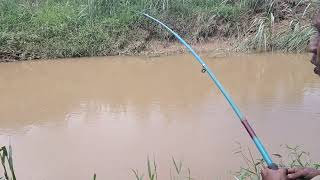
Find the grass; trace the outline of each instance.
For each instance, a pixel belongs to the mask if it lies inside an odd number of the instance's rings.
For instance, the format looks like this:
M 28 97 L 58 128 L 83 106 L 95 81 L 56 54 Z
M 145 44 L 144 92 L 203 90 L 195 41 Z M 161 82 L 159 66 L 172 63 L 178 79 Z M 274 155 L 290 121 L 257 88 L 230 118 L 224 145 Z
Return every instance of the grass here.
M 300 52 L 306 49 L 306 45 L 313 32 L 309 22 L 316 9 L 317 2 L 306 0 L 123 0 L 119 1 L 113 0 L 0 0 L 0 60 L 9 58 L 19 60 L 46 58 L 52 58 L 133 54 L 142 52 L 151 40 L 174 41 L 174 37 L 158 26 L 141 16 L 136 12 L 147 12 L 162 20 L 189 41 L 196 43 L 200 41 L 206 41 L 211 38 L 237 38 L 241 43 L 245 38 L 245 43 L 238 44 L 237 49 L 243 51 L 295 51 Z M 278 25 L 291 21 L 287 26 L 278 29 Z
M 281 148 L 285 148 L 285 155 L 276 154 L 272 154 L 273 158 L 280 168 L 312 167 L 310 168 L 320 169 L 320 163 L 315 163 L 310 160 L 310 154 L 302 150 L 301 146 L 290 146 L 286 145 Z M 250 149 L 243 149 L 240 145 L 240 147 L 235 153 L 236 155 L 240 155 L 243 160 L 245 165 L 239 168 L 239 170 L 233 173 L 235 180 L 261 180 L 260 171 L 266 166 L 264 160 L 260 158 L 257 158 L 252 154 Z M 170 168 L 170 180 L 193 180 L 196 179 L 192 177 L 190 169 L 184 167 L 182 162 L 177 160 L 172 156 L 172 164 L 173 168 Z M 147 176 L 137 170 L 132 170 L 135 180 L 157 180 L 158 174 L 156 162 L 155 160 L 151 161 L 148 157 L 147 162 Z
M 314 1 L 310 1 L 302 0 L 297 1 L 287 0 L 283 1 L 269 0 L 269 6 L 265 6 L 262 8 L 266 9 L 260 13 L 258 17 L 255 17 L 247 31 L 248 31 L 245 41 L 238 46 L 239 50 L 252 50 L 261 52 L 270 51 L 297 52 L 305 52 L 308 46 L 310 38 L 315 34 L 315 31 L 311 25 L 311 20 L 315 13 L 319 2 Z
M 16 178 L 14 170 L 12 154 L 12 148 L 13 147 L 9 146 L 9 151 L 4 145 L 0 150 L 0 156 L 1 162 L 4 172 L 4 177 L 0 177 L 0 179 L 11 180 L 16 180 Z
M 309 167 L 313 168 L 318 169 L 320 168 L 320 163 L 316 163 L 311 161 L 310 158 L 310 154 L 302 150 L 300 146 L 291 146 L 285 145 L 284 147 L 288 155 L 284 156 L 279 154 L 272 154 L 273 158 L 279 166 L 281 168 L 288 168 L 305 167 Z M 241 149 L 235 153 L 239 154 L 243 159 L 246 165 L 244 167 L 240 167 L 239 171 L 235 173 L 235 176 L 236 180 L 261 180 L 260 171 L 265 167 L 265 163 L 263 159 L 255 158 L 254 157 L 251 152 L 250 149 L 246 150 L 244 150 L 240 148 Z
M 320 163 L 315 163 L 310 160 L 310 154 L 302 150 L 300 146 L 291 146 L 285 145 L 284 148 L 286 149 L 287 153 L 286 157 L 279 154 L 272 154 L 275 161 L 281 168 L 307 167 L 311 167 L 316 169 L 320 169 Z M 265 163 L 261 158 L 255 158 L 249 149 L 245 150 L 241 147 L 234 153 L 241 156 L 245 163 L 245 166 L 241 167 L 238 171 L 234 173 L 234 178 L 237 180 L 260 180 L 261 178 L 260 173 Z M 8 151 L 6 147 L 1 147 L 0 152 L 1 163 L 3 167 L 4 173 L 3 177 L 0 176 L 0 180 L 16 180 L 13 163 L 12 152 L 11 145 Z M 191 170 L 184 167 L 182 161 L 179 161 L 172 157 L 172 168 L 170 168 L 170 180 L 192 180 L 196 179 L 191 176 Z M 147 164 L 147 174 L 142 173 L 137 169 L 131 169 L 133 176 L 135 180 L 158 180 L 158 173 L 157 164 L 155 158 L 152 161 L 148 156 L 146 166 Z M 98 175 L 94 174 L 92 179 L 97 180 L 97 176 Z
M 173 168 L 170 168 L 170 180 L 181 180 L 185 179 L 188 180 L 192 180 L 195 179 L 191 177 L 191 172 L 189 168 L 184 169 L 182 161 L 177 161 L 173 156 L 172 158 L 172 162 Z M 135 180 L 142 180 L 146 179 L 144 178 L 145 176 L 147 180 L 156 180 L 158 179 L 158 175 L 157 166 L 155 159 L 154 160 L 150 160 L 148 157 L 147 162 L 147 175 L 146 177 L 143 173 L 139 173 L 139 171 L 137 170 L 132 169 L 133 175 L 134 173 Z

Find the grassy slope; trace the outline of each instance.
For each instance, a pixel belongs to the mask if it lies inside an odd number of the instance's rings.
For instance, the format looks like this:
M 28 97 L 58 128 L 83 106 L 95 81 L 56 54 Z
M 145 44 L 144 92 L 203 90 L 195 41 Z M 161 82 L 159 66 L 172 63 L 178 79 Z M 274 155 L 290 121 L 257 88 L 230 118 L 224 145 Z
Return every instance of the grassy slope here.
M 49 58 L 113 55 L 122 54 L 133 54 L 141 52 L 151 40 L 172 41 L 173 37 L 153 23 L 136 13 L 142 11 L 152 14 L 165 22 L 189 41 L 195 42 L 204 41 L 212 37 L 238 38 L 246 41 L 238 46 L 239 50 L 246 50 L 268 51 L 272 50 L 299 51 L 304 51 L 310 37 L 314 33 L 310 25 L 310 20 L 316 9 L 317 2 L 300 0 L 0 0 L 0 59 L 8 58 L 21 59 Z M 278 28 L 277 24 L 284 24 L 286 22 L 286 26 Z

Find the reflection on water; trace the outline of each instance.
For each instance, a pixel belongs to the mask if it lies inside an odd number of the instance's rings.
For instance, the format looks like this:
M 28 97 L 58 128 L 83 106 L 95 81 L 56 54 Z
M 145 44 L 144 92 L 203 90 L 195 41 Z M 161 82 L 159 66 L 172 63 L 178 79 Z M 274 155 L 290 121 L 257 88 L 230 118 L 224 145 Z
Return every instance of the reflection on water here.
M 159 165 L 159 179 L 169 178 L 172 155 L 181 160 L 192 170 L 193 176 L 199 179 L 209 179 L 216 178 L 231 179 L 230 170 L 236 170 L 241 163 L 239 157 L 233 154 L 238 142 L 253 147 L 248 136 L 222 96 L 206 75 L 201 73 L 201 68 L 190 55 L 156 58 L 122 57 L 93 58 L 78 60 L 48 61 L 0 64 L 0 143 L 6 144 L 9 137 L 14 149 L 18 177 L 29 179 L 55 179 L 59 177 L 63 179 L 88 179 L 96 172 L 101 179 L 134 179 L 129 169 L 136 168 L 144 171 L 147 156 L 155 156 Z M 312 66 L 308 61 L 309 57 L 305 55 L 256 55 L 221 58 L 212 58 L 208 54 L 204 58 L 252 124 L 269 150 L 274 153 L 280 151 L 280 144 L 303 145 L 304 149 L 312 153 L 314 160 L 320 160 L 319 145 L 313 138 L 319 136 L 320 126 L 318 108 L 320 104 L 320 79 L 312 73 Z

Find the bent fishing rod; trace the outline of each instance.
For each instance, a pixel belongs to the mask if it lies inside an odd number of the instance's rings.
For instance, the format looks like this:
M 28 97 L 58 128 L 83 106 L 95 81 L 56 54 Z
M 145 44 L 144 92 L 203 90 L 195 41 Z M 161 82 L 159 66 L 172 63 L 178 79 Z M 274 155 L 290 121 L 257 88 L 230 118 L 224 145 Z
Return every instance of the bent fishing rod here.
M 195 58 L 202 66 L 202 72 L 204 73 L 208 72 L 207 73 L 216 86 L 217 86 L 228 102 L 237 116 L 238 117 L 248 133 L 256 146 L 256 147 L 262 156 L 264 160 L 267 164 L 269 169 L 277 170 L 278 166 L 274 163 L 273 162 L 269 154 L 248 122 L 245 117 L 232 99 L 228 93 L 224 88 L 220 82 L 209 67 L 201 58 L 191 47 L 186 41 L 175 32 L 166 25 L 157 19 L 147 14 L 143 13 L 141 13 L 145 16 L 151 19 L 156 22 L 162 26 L 175 36 L 190 52 Z

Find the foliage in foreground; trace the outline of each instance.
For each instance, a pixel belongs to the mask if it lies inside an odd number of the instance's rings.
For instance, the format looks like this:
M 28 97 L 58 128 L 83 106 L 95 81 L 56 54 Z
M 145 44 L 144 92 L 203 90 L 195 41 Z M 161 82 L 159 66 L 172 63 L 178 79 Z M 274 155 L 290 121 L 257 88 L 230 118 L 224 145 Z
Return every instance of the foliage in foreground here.
M 241 42 L 246 39 L 245 44 L 241 43 L 241 50 L 249 50 L 266 51 L 275 50 L 296 51 L 300 52 L 306 49 L 306 45 L 313 31 L 310 25 L 310 20 L 318 7 L 318 1 L 308 0 L 120 0 L 28 0 L 0 0 L 0 59 L 8 58 L 21 59 L 50 58 L 94 56 L 125 54 L 132 54 L 141 52 L 151 40 L 171 41 L 175 38 L 158 26 L 141 16 L 138 12 L 147 12 L 164 21 L 189 41 L 194 42 L 205 41 L 213 37 L 237 39 Z M 278 26 L 284 24 L 283 28 Z
M 191 177 L 191 172 L 189 168 L 184 168 L 183 165 L 182 161 L 177 161 L 173 156 L 172 159 L 173 168 L 170 168 L 170 180 L 181 180 L 183 179 L 188 180 L 192 180 L 195 179 Z M 158 174 L 156 161 L 154 159 L 153 161 L 148 158 L 147 161 L 147 176 L 145 176 L 145 174 L 139 172 L 138 170 L 132 169 L 132 171 L 135 177 L 135 180 L 145 180 L 143 179 L 152 180 L 157 180 L 158 178 Z
M 275 160 L 279 167 L 284 168 L 305 167 L 309 167 L 313 168 L 320 169 L 320 163 L 315 163 L 310 160 L 310 154 L 304 151 L 298 146 L 290 147 L 292 146 L 285 145 L 284 148 L 287 154 L 285 156 L 278 154 L 273 154 Z M 249 149 L 245 150 L 240 147 L 240 149 L 234 153 L 240 155 L 245 163 L 245 166 L 240 168 L 237 172 L 233 173 L 235 180 L 261 180 L 260 172 L 265 166 L 264 160 L 255 158 Z M 184 167 L 182 162 L 177 160 L 172 157 L 172 162 L 173 166 L 172 170 L 170 167 L 170 180 L 194 180 L 197 178 L 192 177 L 190 169 Z M 133 173 L 136 180 L 157 180 L 158 176 L 157 165 L 155 160 L 151 161 L 148 157 L 147 164 L 147 171 L 146 175 L 142 173 L 137 170 L 132 170 Z
M 287 157 L 279 154 L 272 154 L 273 156 L 280 168 L 290 168 L 309 167 L 313 168 L 318 169 L 320 168 L 320 163 L 316 163 L 311 161 L 310 156 L 310 154 L 302 150 L 300 146 L 295 146 L 293 147 L 286 145 L 284 147 L 287 152 L 288 152 Z M 247 151 L 241 150 L 237 152 L 236 153 L 236 154 L 240 154 L 244 161 L 246 165 L 243 167 L 241 167 L 239 171 L 235 173 L 235 176 L 236 180 L 261 180 L 260 171 L 265 167 L 264 163 L 265 164 L 263 159 L 255 159 L 252 154 L 249 148 Z
M 279 154 L 273 154 L 277 161 L 276 162 L 279 166 L 283 168 L 304 167 L 311 167 L 316 169 L 320 169 L 320 163 L 315 163 L 310 160 L 310 154 L 304 151 L 298 146 L 292 147 L 287 145 L 284 147 L 288 153 L 286 157 Z M 254 157 L 249 149 L 245 150 L 240 147 L 238 151 L 234 154 L 239 154 L 245 162 L 245 167 L 240 167 L 239 171 L 234 173 L 234 178 L 237 180 L 261 180 L 260 173 L 262 168 L 264 168 L 264 163 L 263 159 L 258 159 Z M 0 180 L 16 180 L 13 164 L 12 153 L 12 149 L 9 145 L 9 152 L 6 147 L 2 147 L 0 150 L 1 163 L 3 167 L 4 173 L 4 177 L 0 176 Z M 172 168 L 170 168 L 170 180 L 196 180 L 191 175 L 191 171 L 189 168 L 185 168 L 182 162 L 177 160 L 172 156 Z M 158 180 L 158 173 L 157 164 L 155 159 L 151 160 L 148 157 L 147 162 L 147 173 L 141 172 L 137 169 L 131 169 L 132 173 L 134 176 L 135 180 Z M 97 179 L 97 175 L 95 173 L 92 179 L 95 180 Z
M 0 150 L 0 156 L 1 162 L 4 172 L 4 177 L 1 177 L 0 175 L 0 180 L 2 179 L 9 180 L 16 180 L 14 169 L 13 162 L 12 153 L 12 149 L 10 145 L 9 147 L 9 151 L 4 145 Z

